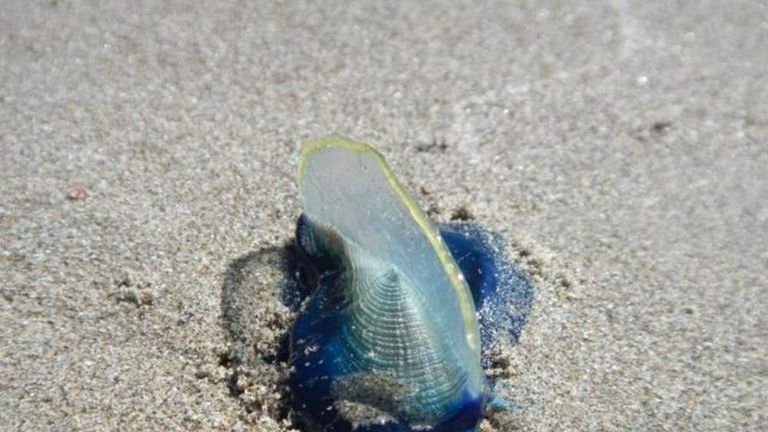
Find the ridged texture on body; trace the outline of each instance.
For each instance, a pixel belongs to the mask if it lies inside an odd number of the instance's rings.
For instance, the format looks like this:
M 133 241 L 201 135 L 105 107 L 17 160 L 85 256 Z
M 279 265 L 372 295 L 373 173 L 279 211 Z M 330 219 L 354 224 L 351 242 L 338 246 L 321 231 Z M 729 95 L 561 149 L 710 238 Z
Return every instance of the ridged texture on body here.
M 294 375 L 310 377 L 301 386 L 328 390 L 335 398 L 373 406 L 398 420 L 429 426 L 459 413 L 470 401 L 482 401 L 488 391 L 480 362 L 480 339 L 472 295 L 458 267 L 437 230 L 397 182 L 381 156 L 368 146 L 334 136 L 309 144 L 301 156 L 300 187 L 307 227 L 299 236 L 307 252 L 332 261 L 333 271 L 324 280 L 330 283 L 317 293 L 306 310 L 321 316 L 302 316 L 295 327 L 305 336 L 321 328 L 327 333 L 312 338 L 323 346 L 295 340 L 293 349 L 303 350 L 299 356 L 310 361 L 294 364 L 301 369 Z
M 381 264 L 361 253 L 352 253 L 356 258 L 350 286 L 350 304 L 346 312 L 348 318 L 342 324 L 347 360 L 354 370 L 365 370 L 372 374 L 393 374 L 396 379 L 407 386 L 400 415 L 409 419 L 436 421 L 445 409 L 446 402 L 455 399 L 461 392 L 468 379 L 466 367 L 462 366 L 449 340 L 442 339 L 428 311 L 428 299 L 419 294 L 412 282 L 404 278 L 397 270 Z M 426 414 L 434 412 L 434 418 Z

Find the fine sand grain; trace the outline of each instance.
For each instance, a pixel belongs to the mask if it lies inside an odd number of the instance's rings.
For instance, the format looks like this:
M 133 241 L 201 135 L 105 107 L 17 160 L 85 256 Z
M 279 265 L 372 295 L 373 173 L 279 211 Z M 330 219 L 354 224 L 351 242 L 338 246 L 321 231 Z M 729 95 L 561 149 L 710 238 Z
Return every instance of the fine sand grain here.
M 470 219 L 506 237 L 509 253 L 536 283 L 536 300 L 519 344 L 499 350 L 492 372 L 516 410 L 489 414 L 481 431 L 633 430 L 768 431 L 768 7 L 764 1 L 635 2 L 631 1 L 473 2 L 241 2 L 6 0 L 0 6 L 0 431 L 200 430 L 277 432 L 295 430 L 281 383 L 287 371 L 278 351 L 293 314 L 278 298 L 298 207 L 295 172 L 299 149 L 306 140 L 335 132 L 376 145 L 435 220 Z

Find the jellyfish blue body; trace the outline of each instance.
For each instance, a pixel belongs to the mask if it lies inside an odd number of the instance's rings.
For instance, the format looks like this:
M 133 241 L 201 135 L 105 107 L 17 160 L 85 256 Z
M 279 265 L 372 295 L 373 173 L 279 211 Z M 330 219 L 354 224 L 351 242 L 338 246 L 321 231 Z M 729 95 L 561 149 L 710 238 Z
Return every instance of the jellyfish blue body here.
M 503 340 L 514 344 L 518 342 L 533 300 L 534 292 L 533 287 L 525 275 L 511 263 L 506 255 L 504 241 L 502 237 L 475 224 L 438 224 L 440 233 L 469 285 L 477 312 L 483 348 L 484 352 Z M 482 356 L 483 367 L 487 366 L 487 356 Z
M 418 208 L 396 180 L 381 156 L 368 146 L 338 137 L 331 137 L 310 143 L 304 150 L 300 166 L 300 185 L 304 212 L 297 223 L 296 237 L 304 275 L 296 289 L 307 296 L 291 330 L 289 383 L 292 406 L 314 432 L 407 432 L 411 431 L 464 432 L 474 431 L 492 394 L 483 370 L 484 352 L 501 337 L 517 341 L 534 293 L 528 281 L 503 257 L 500 238 L 474 225 L 435 226 Z

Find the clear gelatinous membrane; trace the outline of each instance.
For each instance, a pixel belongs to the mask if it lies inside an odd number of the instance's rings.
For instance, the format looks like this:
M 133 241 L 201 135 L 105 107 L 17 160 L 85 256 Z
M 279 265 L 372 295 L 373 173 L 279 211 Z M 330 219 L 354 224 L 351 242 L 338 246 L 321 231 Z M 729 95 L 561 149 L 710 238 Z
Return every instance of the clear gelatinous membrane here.
M 291 330 L 291 403 L 315 430 L 339 432 L 348 430 L 389 432 L 419 430 L 462 432 L 474 430 L 490 394 L 481 363 L 481 345 L 486 346 L 501 334 L 517 339 L 532 297 L 531 285 L 499 254 L 499 239 L 474 226 L 434 226 L 403 190 L 380 155 L 368 146 L 333 136 L 310 144 L 303 153 L 300 169 L 300 183 L 304 212 L 297 225 L 297 242 L 305 265 L 315 277 L 298 284 L 301 292 L 312 292 Z M 512 281 L 517 288 L 513 290 L 506 285 Z

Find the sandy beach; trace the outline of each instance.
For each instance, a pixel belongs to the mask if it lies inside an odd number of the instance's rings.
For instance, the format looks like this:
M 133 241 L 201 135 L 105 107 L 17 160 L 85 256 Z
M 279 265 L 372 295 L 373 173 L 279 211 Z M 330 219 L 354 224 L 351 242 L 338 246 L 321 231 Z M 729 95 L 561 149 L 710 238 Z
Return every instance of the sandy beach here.
M 302 143 L 336 132 L 377 146 L 421 205 L 438 223 L 465 218 L 505 236 L 508 254 L 535 284 L 535 300 L 519 344 L 505 347 L 492 371 L 515 410 L 487 414 L 480 431 L 766 431 L 768 426 L 768 7 L 763 1 L 635 2 L 631 1 L 471 2 L 242 2 L 7 0 L 0 7 L 0 431 L 300 431 L 285 403 L 285 366 L 278 351 L 294 313 L 280 301 L 286 256 L 300 210 L 295 175 Z

